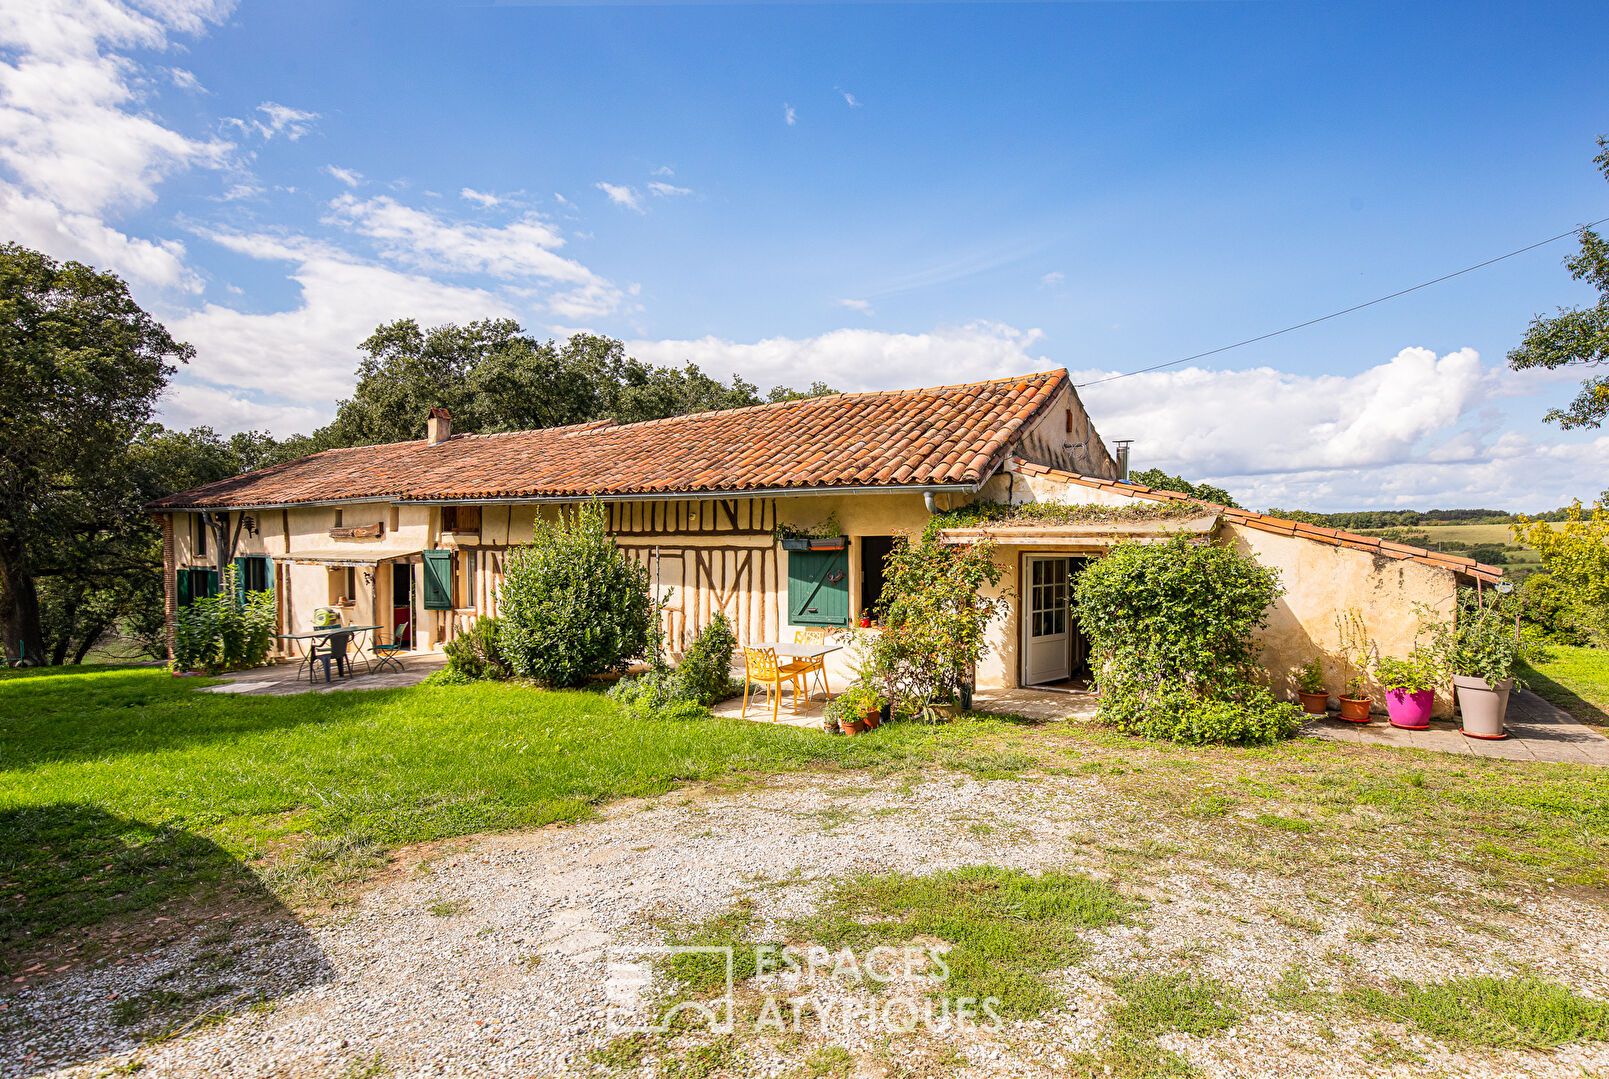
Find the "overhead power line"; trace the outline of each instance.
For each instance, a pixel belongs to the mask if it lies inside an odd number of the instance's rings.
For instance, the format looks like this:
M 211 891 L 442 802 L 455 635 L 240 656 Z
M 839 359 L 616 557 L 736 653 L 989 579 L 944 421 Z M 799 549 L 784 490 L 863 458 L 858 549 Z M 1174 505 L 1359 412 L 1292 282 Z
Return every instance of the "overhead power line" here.
M 1583 230 L 1609 222 L 1609 218 L 1602 218 L 1473 265 L 1350 307 L 1243 340 L 1189 356 L 1078 384 L 1077 388 L 1083 388 L 1162 369 L 1205 358 L 1282 335 L 1385 302 L 1483 268 L 1579 233 Z

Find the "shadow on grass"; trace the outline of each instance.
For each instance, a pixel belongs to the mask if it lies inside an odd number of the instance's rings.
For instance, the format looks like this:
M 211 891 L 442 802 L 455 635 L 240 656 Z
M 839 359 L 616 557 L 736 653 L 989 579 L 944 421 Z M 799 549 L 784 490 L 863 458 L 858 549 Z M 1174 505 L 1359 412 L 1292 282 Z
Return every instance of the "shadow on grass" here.
M 1602 728 L 1609 727 L 1609 713 L 1595 704 L 1583 698 L 1567 687 L 1530 666 L 1526 665 L 1521 668 L 1521 676 L 1538 696 L 1571 714 L 1574 718 L 1583 723 Z
M 330 978 L 332 968 L 308 932 L 246 866 L 210 841 L 184 831 L 112 814 L 91 805 L 58 803 L 0 812 L 0 959 L 8 996 L 0 1021 L 0 1073 L 42 1070 L 81 1063 L 195 1026 Z
M 0 769 L 18 769 L 53 763 L 151 753 L 224 741 L 258 732 L 279 730 L 337 719 L 364 705 L 371 694 L 313 694 L 291 697 L 242 698 L 197 692 L 204 679 L 171 677 L 163 670 L 134 666 L 44 668 L 9 672 L 0 682 Z

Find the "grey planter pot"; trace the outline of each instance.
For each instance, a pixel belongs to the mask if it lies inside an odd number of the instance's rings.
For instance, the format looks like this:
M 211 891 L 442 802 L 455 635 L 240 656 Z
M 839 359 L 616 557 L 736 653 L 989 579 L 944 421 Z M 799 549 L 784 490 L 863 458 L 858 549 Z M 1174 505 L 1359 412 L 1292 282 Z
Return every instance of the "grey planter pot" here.
M 1457 675 L 1453 679 L 1463 724 L 1462 731 L 1466 736 L 1493 740 L 1506 738 L 1505 719 L 1509 695 L 1513 685 L 1512 677 L 1494 686 L 1488 686 L 1483 678 Z

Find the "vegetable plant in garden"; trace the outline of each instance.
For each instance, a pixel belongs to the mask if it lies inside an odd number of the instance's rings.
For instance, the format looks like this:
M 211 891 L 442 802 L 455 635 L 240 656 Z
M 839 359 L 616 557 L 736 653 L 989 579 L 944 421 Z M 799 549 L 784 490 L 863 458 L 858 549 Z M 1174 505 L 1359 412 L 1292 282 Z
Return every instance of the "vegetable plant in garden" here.
M 1084 570 L 1075 587 L 1080 621 L 1092 644 L 1092 662 L 1101 692 L 1099 715 L 1122 731 L 1187 742 L 1271 742 L 1295 733 L 1300 713 L 1294 705 L 1276 700 L 1260 682 L 1253 634 L 1267 623 L 1267 610 L 1282 591 L 1275 572 L 1227 547 L 1191 544 L 1177 536 L 1166 544 L 1120 544 Z
M 608 534 L 604 509 L 598 502 L 588 502 L 556 523 L 538 520 L 532 542 L 510 551 L 500 595 L 499 650 L 515 674 L 552 686 L 575 686 L 595 675 L 618 670 L 649 650 L 656 615 L 646 569 L 623 553 Z

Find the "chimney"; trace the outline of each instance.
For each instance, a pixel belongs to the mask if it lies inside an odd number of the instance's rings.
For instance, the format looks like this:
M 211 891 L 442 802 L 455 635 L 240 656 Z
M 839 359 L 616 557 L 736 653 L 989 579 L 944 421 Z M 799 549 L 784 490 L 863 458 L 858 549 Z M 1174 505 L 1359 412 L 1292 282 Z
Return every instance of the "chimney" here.
M 1116 462 L 1118 474 L 1117 479 L 1121 481 L 1128 481 L 1130 474 L 1130 448 L 1133 440 L 1115 440 L 1114 444 L 1116 448 Z
M 427 422 L 427 442 L 431 445 L 436 445 L 447 441 L 451 435 L 451 422 L 449 410 L 444 407 L 432 407 L 429 411 Z

